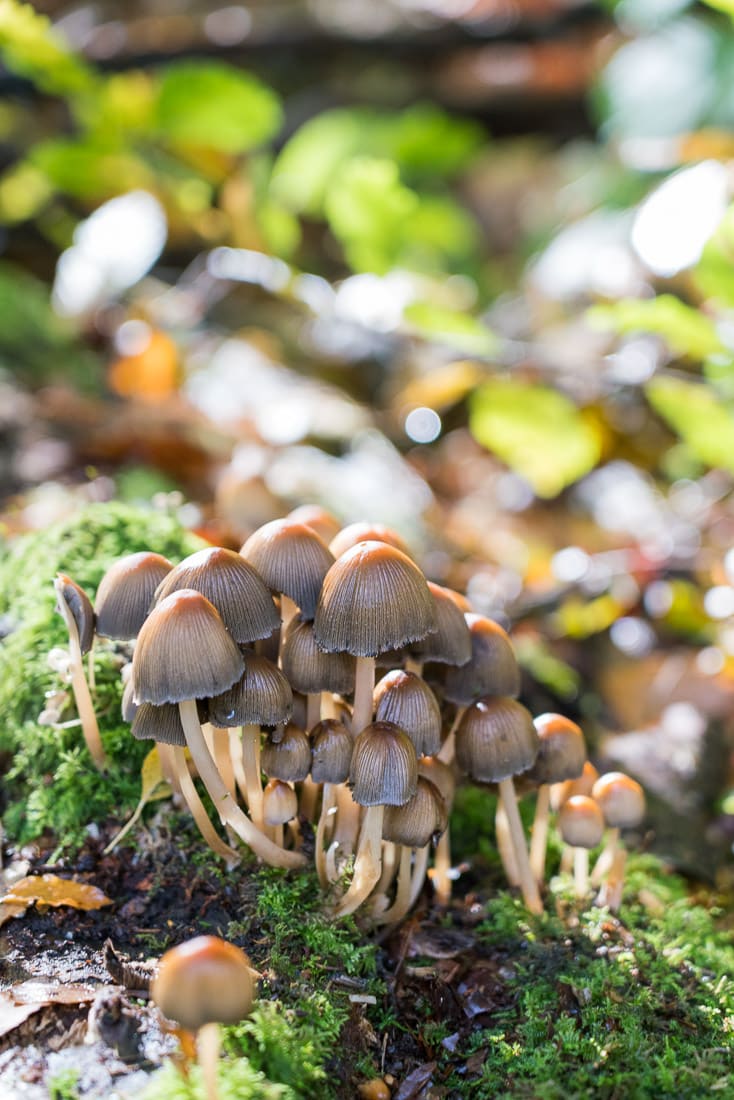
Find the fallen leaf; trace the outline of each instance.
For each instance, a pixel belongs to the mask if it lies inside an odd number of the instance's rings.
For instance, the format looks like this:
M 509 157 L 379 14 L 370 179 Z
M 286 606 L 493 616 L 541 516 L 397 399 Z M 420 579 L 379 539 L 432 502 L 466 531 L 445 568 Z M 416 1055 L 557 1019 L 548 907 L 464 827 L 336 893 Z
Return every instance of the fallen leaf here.
M 169 797 L 172 791 L 163 774 L 161 760 L 155 745 L 146 756 L 141 767 L 141 792 L 139 802 L 130 818 L 105 849 L 103 854 L 108 855 L 134 826 L 140 817 L 144 808 L 149 802 Z
M 0 917 L 0 922 L 14 916 L 20 916 L 33 903 L 56 907 L 61 906 L 68 906 L 81 910 L 94 910 L 113 903 L 98 887 L 49 874 L 35 876 L 29 876 L 19 880 L 11 887 L 10 892 L 0 899 L 0 903 L 4 911 Z M 7 912 L 8 908 L 15 909 L 15 912 Z

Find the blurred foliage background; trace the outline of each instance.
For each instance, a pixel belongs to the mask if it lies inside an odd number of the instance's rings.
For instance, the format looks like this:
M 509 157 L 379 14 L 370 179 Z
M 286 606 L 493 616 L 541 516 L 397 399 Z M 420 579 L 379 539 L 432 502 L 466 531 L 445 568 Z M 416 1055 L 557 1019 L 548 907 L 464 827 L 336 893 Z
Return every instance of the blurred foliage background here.
M 656 845 L 683 866 L 712 874 L 734 839 L 731 712 L 734 683 L 734 112 L 732 0 L 611 0 L 253 0 L 247 5 L 167 1 L 27 4 L 0 0 L 0 489 L 5 536 L 42 526 L 88 499 L 154 500 L 215 540 L 236 546 L 254 527 L 305 501 L 323 504 L 345 521 L 366 517 L 396 525 L 416 549 L 430 577 L 467 590 L 476 609 L 512 626 L 533 709 L 564 709 L 582 720 L 598 757 L 641 778 L 653 799 Z

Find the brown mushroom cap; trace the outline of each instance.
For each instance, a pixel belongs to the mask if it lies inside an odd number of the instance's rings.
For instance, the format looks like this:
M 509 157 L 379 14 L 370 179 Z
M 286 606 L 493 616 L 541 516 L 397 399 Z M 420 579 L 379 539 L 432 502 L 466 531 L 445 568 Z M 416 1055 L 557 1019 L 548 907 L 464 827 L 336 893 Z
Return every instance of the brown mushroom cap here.
M 323 580 L 334 561 L 334 557 L 322 539 L 307 525 L 287 519 L 280 519 L 266 524 L 253 533 L 240 550 L 243 558 L 252 564 L 272 591 L 285 594 L 299 607 L 305 618 L 312 619 Z
M 82 588 L 67 575 L 58 572 L 55 586 L 59 599 L 63 599 L 69 610 L 76 626 L 82 655 L 86 654 L 91 648 L 94 640 L 95 626 L 95 615 L 93 607 L 89 598 Z
M 446 763 L 435 756 L 424 756 L 418 759 L 418 773 L 431 781 L 438 789 L 448 808 L 453 804 L 456 787 L 456 780 L 452 766 Z
M 319 505 L 302 505 L 289 512 L 287 519 L 299 523 L 304 524 L 313 530 L 324 542 L 327 546 L 338 533 L 340 529 L 340 523 L 333 515 Z
M 292 716 L 293 696 L 290 684 L 279 668 L 266 658 L 247 651 L 245 655 L 245 666 L 243 675 L 226 691 L 208 700 L 209 721 L 215 726 L 221 728 L 252 724 L 274 726 L 286 722 Z
M 185 1029 L 196 1031 L 208 1023 L 234 1024 L 250 1013 L 254 997 L 254 985 L 248 959 L 244 952 L 234 945 L 212 936 L 201 936 L 173 948 L 163 955 L 151 989 L 152 998 L 166 1017 L 177 1022 Z
M 561 808 L 558 817 L 558 828 L 564 842 L 574 847 L 592 849 L 601 842 L 605 827 L 604 817 L 598 804 L 591 797 L 576 795 L 568 799 Z
M 347 653 L 326 653 L 317 646 L 312 623 L 294 618 L 289 625 L 286 632 L 281 657 L 283 670 L 294 689 L 305 694 L 313 694 L 325 691 L 341 694 L 351 693 L 354 684 L 355 670 L 355 658 Z
M 586 748 L 582 731 L 578 725 L 561 714 L 547 713 L 536 717 L 534 722 L 540 741 L 539 753 L 533 766 L 526 774 L 526 778 L 539 784 L 550 784 L 581 777 L 586 759 Z
M 97 620 L 97 632 L 100 636 L 127 641 L 136 637 L 150 609 L 157 588 L 173 567 L 172 563 L 160 554 L 144 551 L 125 556 L 108 569 L 98 587 L 95 604 Z
M 233 551 L 219 547 L 208 547 L 189 556 L 171 570 L 158 587 L 155 596 L 158 603 L 179 589 L 193 589 L 201 593 L 215 606 L 228 630 L 236 642 L 243 644 L 270 637 L 281 623 L 268 588 L 253 566 Z
M 417 759 L 413 745 L 406 733 L 391 722 L 374 722 L 362 730 L 355 739 L 350 770 L 353 801 L 365 806 L 390 805 L 403 805 L 415 792 L 417 781 Z
M 438 752 L 441 746 L 441 731 L 442 725 L 440 709 L 436 698 L 426 683 L 416 674 L 394 669 L 379 682 L 374 692 L 375 720 L 393 722 L 406 732 L 414 744 L 417 756 L 432 755 Z
M 383 838 L 388 841 L 408 847 L 421 848 L 432 841 L 436 842 L 446 828 L 448 816 L 444 800 L 438 788 L 429 780 L 419 775 L 414 795 L 403 806 L 386 806 L 383 823 Z
M 587 760 L 584 765 L 580 776 L 574 779 L 570 779 L 551 785 L 550 798 L 551 808 L 557 812 L 568 798 L 578 795 L 591 796 L 594 785 L 599 777 L 599 773 L 592 763 Z
M 361 542 L 379 542 L 391 546 L 412 559 L 412 555 L 404 539 L 396 532 L 383 524 L 361 521 L 350 524 L 333 537 L 329 546 L 334 558 L 338 558 Z
M 487 697 L 468 707 L 456 731 L 456 759 L 460 769 L 476 780 L 482 782 L 498 782 L 523 772 L 531 767 L 538 753 L 539 739 L 529 711 L 513 698 Z
M 424 660 L 456 666 L 464 666 L 472 657 L 472 637 L 464 614 L 457 605 L 453 593 L 439 585 L 429 581 L 428 586 L 434 601 L 437 629 L 415 643 L 410 647 L 412 652 Z
M 460 667 L 448 667 L 444 682 L 444 696 L 450 701 L 460 706 L 466 706 L 481 697 L 490 695 L 516 697 L 519 693 L 521 684 L 520 671 L 509 636 L 499 624 L 482 616 L 469 613 L 465 618 L 471 637 L 472 651 L 470 659 Z
M 173 593 L 158 603 L 141 628 L 133 656 L 132 681 L 135 700 L 159 705 L 221 694 L 242 676 L 244 661 L 237 646 L 228 632 L 214 606 L 198 591 L 185 589 Z
M 595 783 L 592 790 L 592 796 L 600 807 L 607 825 L 613 828 L 632 828 L 640 824 L 645 814 L 645 797 L 641 785 L 624 773 L 613 772 L 602 775 Z
M 344 652 L 363 657 L 371 657 L 388 649 L 395 649 L 423 637 L 435 627 L 434 604 L 422 572 L 405 554 L 383 543 L 373 541 L 359 543 L 338 558 L 325 577 L 316 612 L 314 627 L 317 644 L 327 652 Z
M 314 726 L 311 732 L 311 751 L 312 755 L 311 776 L 315 783 L 345 783 L 349 776 L 353 747 L 353 738 L 351 733 L 343 723 L 334 719 L 325 719 Z
M 298 815 L 298 800 L 294 789 L 285 781 L 278 779 L 270 779 L 263 790 L 263 820 L 266 826 L 276 826 L 285 824 Z
M 178 705 L 171 703 L 155 706 L 150 703 L 142 703 L 136 710 L 132 720 L 131 731 L 133 737 L 139 740 L 153 740 L 159 743 L 182 747 L 186 746 L 186 738 L 182 724 Z
M 304 730 L 291 722 L 283 729 L 279 729 L 268 736 L 263 746 L 261 760 L 263 770 L 269 777 L 289 782 L 301 781 L 308 775 L 311 767 L 311 749 L 308 737 Z

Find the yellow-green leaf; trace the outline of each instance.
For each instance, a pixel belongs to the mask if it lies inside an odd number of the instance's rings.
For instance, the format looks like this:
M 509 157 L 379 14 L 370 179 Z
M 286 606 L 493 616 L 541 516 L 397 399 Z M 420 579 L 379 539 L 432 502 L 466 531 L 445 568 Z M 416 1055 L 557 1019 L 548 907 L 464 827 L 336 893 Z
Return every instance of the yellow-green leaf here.
M 594 307 L 587 312 L 587 319 L 594 327 L 610 329 L 620 333 L 650 333 L 662 336 L 674 354 L 700 360 L 725 351 L 712 319 L 669 293 L 648 300 L 624 299 L 610 305 Z
M 674 378 L 658 377 L 651 380 L 645 388 L 647 397 L 652 407 L 680 437 L 697 459 L 710 466 L 723 468 L 734 474 L 734 417 L 728 407 L 724 405 L 714 391 L 705 385 Z
M 552 498 L 593 468 L 600 456 L 601 443 L 598 432 L 569 399 L 549 387 L 528 385 L 507 379 L 494 379 L 481 386 L 473 395 L 470 404 L 470 428 L 477 441 L 495 453 L 513 469 L 527 479 L 540 497 Z
M 105 849 L 105 854 L 110 853 L 135 825 L 139 819 L 144 808 L 149 802 L 169 797 L 172 792 L 163 774 L 160 756 L 155 745 L 146 756 L 141 767 L 141 795 L 137 806 L 130 819 Z

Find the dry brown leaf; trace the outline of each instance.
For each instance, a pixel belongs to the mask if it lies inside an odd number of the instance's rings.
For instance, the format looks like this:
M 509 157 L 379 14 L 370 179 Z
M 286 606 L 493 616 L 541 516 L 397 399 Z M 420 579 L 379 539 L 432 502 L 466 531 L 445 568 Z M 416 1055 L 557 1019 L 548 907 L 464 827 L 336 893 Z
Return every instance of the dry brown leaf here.
M 81 910 L 95 910 L 113 903 L 98 887 L 49 874 L 35 876 L 28 876 L 14 883 L 9 892 L 0 899 L 0 924 L 12 917 L 22 915 L 30 904 L 36 903 L 53 907 L 68 906 Z

